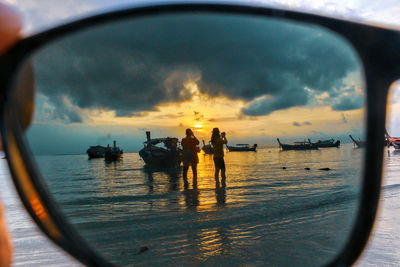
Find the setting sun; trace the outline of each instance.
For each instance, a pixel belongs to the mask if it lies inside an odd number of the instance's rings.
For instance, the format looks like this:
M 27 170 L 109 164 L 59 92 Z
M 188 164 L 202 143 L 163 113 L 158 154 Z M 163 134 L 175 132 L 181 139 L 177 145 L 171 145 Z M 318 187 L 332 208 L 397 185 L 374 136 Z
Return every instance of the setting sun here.
M 202 127 L 204 127 L 200 124 L 196 124 L 195 126 L 194 124 L 195 131 L 200 132 L 202 131 Z

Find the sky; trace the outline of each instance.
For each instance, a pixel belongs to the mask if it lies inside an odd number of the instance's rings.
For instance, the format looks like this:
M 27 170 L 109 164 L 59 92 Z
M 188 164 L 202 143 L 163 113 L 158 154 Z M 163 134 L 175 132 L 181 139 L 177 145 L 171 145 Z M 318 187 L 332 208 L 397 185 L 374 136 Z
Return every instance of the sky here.
M 294 140 L 336 138 L 346 142 L 348 134 L 363 137 L 364 113 L 363 75 L 357 56 L 346 41 L 324 29 L 284 22 L 250 18 L 209 16 L 205 18 L 200 16 L 161 17 L 105 26 L 61 40 L 39 51 L 32 59 L 36 78 L 36 97 L 34 122 L 28 131 L 27 138 L 36 154 L 59 154 L 82 153 L 91 145 L 105 145 L 115 139 L 125 151 L 138 151 L 142 146 L 146 130 L 150 130 L 153 137 L 174 136 L 182 138 L 185 129 L 191 127 L 200 139 L 208 141 L 213 126 L 227 132 L 230 143 L 258 143 L 262 146 L 273 146 L 277 137 L 289 142 Z M 30 34 L 74 18 L 121 7 L 132 1 L 78 1 L 66 1 L 62 2 L 40 1 L 40 9 L 37 1 L 7 1 L 21 13 L 25 22 L 24 33 Z M 373 1 L 307 1 L 300 4 L 293 1 L 250 1 L 254 3 L 297 9 L 305 8 L 309 12 L 329 14 L 339 17 L 379 24 L 400 25 L 396 12 L 400 7 L 395 1 L 385 1 L 378 4 Z M 393 135 L 400 134 L 400 123 L 391 118 L 388 130 Z M 398 93 L 390 98 L 392 111 L 400 110 Z M 43 12 L 44 8 L 53 12 Z
M 292 0 L 245 0 L 241 1 L 233 0 L 229 2 L 241 2 L 287 9 L 298 10 L 360 21 L 383 25 L 389 25 L 396 27 L 400 27 L 400 19 L 398 15 L 400 8 L 400 3 L 396 0 L 383 0 L 379 1 L 373 0 Z M 47 0 L 3 0 L 1 1 L 9 5 L 19 12 L 23 18 L 24 22 L 24 32 L 29 33 L 36 32 L 56 25 L 95 13 L 100 13 L 105 11 L 118 9 L 143 2 L 149 2 L 149 0 L 88 0 L 84 1 L 74 0 L 57 1 Z M 212 2 L 225 2 L 217 0 Z M 164 0 L 158 1 L 159 2 L 168 2 Z

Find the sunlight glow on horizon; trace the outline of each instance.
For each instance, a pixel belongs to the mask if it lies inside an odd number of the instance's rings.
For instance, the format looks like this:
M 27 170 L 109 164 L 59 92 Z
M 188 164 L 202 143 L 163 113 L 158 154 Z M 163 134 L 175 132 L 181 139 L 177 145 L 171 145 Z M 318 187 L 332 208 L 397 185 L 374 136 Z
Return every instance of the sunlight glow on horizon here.
M 192 98 L 188 101 L 159 105 L 155 111 L 143 112 L 140 116 L 122 117 L 117 117 L 115 111 L 110 111 L 94 109 L 83 109 L 79 111 L 85 115 L 85 125 L 94 127 L 103 125 L 105 129 L 112 127 L 125 127 L 132 129 L 163 129 L 172 134 L 179 136 L 183 135 L 186 128 L 192 128 L 200 139 L 209 140 L 212 128 L 217 127 L 226 132 L 229 137 L 245 139 L 249 137 L 256 138 L 266 138 L 275 139 L 276 137 L 299 138 L 325 135 L 336 136 L 346 133 L 350 133 L 355 129 L 362 128 L 364 109 L 345 111 L 334 111 L 329 105 L 312 107 L 300 106 L 275 111 L 267 115 L 259 116 L 245 116 L 239 112 L 246 104 L 241 100 L 232 100 L 225 97 L 211 97 L 200 93 L 196 85 L 190 84 Z

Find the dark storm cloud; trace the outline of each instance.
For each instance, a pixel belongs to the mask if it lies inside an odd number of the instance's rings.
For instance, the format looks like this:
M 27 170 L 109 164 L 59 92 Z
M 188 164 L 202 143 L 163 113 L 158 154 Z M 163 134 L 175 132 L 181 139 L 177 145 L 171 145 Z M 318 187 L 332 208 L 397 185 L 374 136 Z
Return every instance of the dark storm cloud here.
M 298 90 L 292 89 L 288 89 L 284 92 L 283 90 L 280 94 L 276 95 L 275 98 L 271 99 L 265 96 L 254 100 L 248 103 L 248 105 L 241 111 L 246 115 L 256 116 L 259 115 L 265 115 L 277 110 L 286 109 L 295 106 L 302 106 L 306 105 L 309 99 L 309 94 L 305 89 L 298 88 Z
M 338 111 L 345 111 L 358 109 L 362 107 L 363 105 L 363 99 L 360 97 L 349 96 L 345 96 L 341 98 L 340 98 L 338 103 L 337 103 L 332 106 L 333 110 Z
M 247 103 L 242 111 L 242 115 L 255 116 L 266 115 L 277 110 L 310 104 L 313 96 L 308 89 L 318 93 L 329 92 L 336 111 L 357 108 L 356 101 L 351 101 L 352 94 L 348 98 L 343 98 L 340 89 L 343 85 L 343 79 L 351 72 L 358 71 L 358 62 L 350 49 L 339 39 L 328 32 L 315 27 L 305 27 L 301 25 L 263 18 L 249 18 L 234 16 L 192 15 L 167 15 L 122 22 L 104 26 L 56 42 L 45 49 L 34 59 L 39 91 L 51 99 L 54 105 L 64 105 L 53 100 L 60 96 L 67 96 L 72 103 L 80 108 L 96 108 L 116 111 L 117 116 L 139 116 L 154 110 L 161 104 L 180 102 L 190 99 L 194 93 L 184 84 L 195 81 L 201 93 L 243 100 Z M 57 108 L 59 113 L 68 113 L 64 108 Z M 71 115 L 59 114 L 66 117 L 71 120 Z
M 61 96 L 57 96 L 52 98 L 53 104 L 54 102 L 55 109 L 50 111 L 52 119 L 59 120 L 60 120 L 66 123 L 79 123 L 83 121 L 81 117 L 77 111 L 76 108 L 66 103 L 65 99 Z

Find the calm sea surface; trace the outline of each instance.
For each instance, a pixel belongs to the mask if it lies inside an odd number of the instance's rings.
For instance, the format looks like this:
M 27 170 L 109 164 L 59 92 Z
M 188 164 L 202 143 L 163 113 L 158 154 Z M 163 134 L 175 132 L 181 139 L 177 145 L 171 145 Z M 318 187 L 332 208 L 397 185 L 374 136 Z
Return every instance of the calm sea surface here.
M 329 260 L 342 245 L 353 220 L 358 198 L 360 159 L 363 150 L 354 149 L 350 143 L 340 148 L 322 149 L 318 151 L 280 151 L 276 148 L 261 149 L 257 152 L 226 152 L 227 178 L 227 188 L 217 188 L 214 177 L 214 164 L 211 156 L 201 154 L 198 169 L 197 188 L 184 189 L 180 170 L 157 170 L 146 168 L 137 153 L 125 153 L 122 162 L 107 163 L 102 159 L 87 160 L 87 155 L 41 156 L 36 157 L 49 189 L 54 195 L 61 209 L 84 238 L 106 257 L 118 264 L 155 264 L 164 265 L 187 264 L 248 264 L 261 265 L 266 262 L 275 265 L 302 264 L 308 267 L 311 263 L 319 265 Z M 142 247 L 148 247 L 147 251 L 139 253 Z M 189 183 L 193 183 L 189 172 Z M 319 168 L 329 168 L 328 172 Z
M 153 170 L 145 168 L 137 153 L 126 153 L 122 162 L 108 164 L 101 160 L 87 160 L 86 155 L 61 156 L 39 156 L 37 160 L 46 176 L 49 189 L 54 193 L 60 207 L 88 243 L 94 245 L 96 249 L 117 264 L 166 265 L 189 264 L 274 265 L 320 265 L 327 262 L 343 244 L 345 235 L 351 227 L 358 198 L 360 159 L 363 151 L 346 144 L 339 149 L 331 148 L 318 151 L 298 151 L 280 152 L 276 149 L 261 149 L 257 152 L 236 153 L 226 153 L 227 187 L 216 189 L 211 157 L 200 155 L 198 189 L 192 189 L 192 177 L 189 171 L 189 190 L 184 190 L 181 172 Z M 396 174 L 400 169 L 400 154 L 392 151 L 388 154 L 385 184 L 383 188 L 383 207 L 373 241 L 359 266 L 396 266 L 399 262 L 400 244 L 397 231 L 400 227 L 399 219 L 400 181 Z M 61 255 L 44 240 L 23 213 L 15 197 L 10 194 L 10 185 L 4 181 L 7 172 L 2 168 L 1 190 L 15 249 L 15 266 L 78 265 L 74 261 Z M 330 167 L 329 171 L 317 170 Z M 140 254 L 144 247 L 149 248 Z

